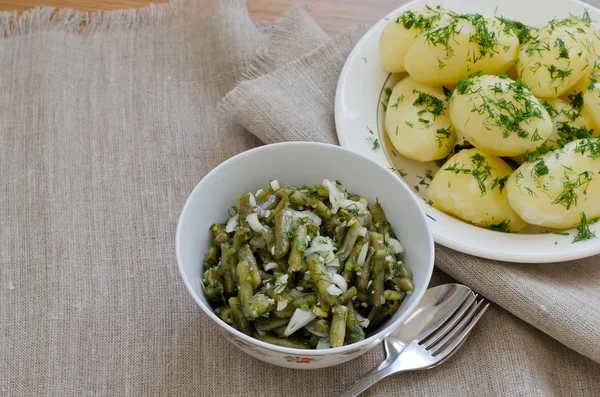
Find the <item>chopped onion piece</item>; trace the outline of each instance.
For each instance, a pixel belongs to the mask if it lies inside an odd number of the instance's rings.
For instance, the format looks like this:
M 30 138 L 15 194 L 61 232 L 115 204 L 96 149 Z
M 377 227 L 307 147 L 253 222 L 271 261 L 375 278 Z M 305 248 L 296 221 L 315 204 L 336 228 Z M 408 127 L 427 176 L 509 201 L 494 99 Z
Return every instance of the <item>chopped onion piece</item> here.
M 273 288 L 273 292 L 276 293 L 280 293 L 284 291 L 287 285 L 288 281 L 288 274 L 284 274 L 277 277 L 275 281 L 275 284 Z
M 359 230 L 359 234 L 361 237 L 365 237 L 367 233 L 367 228 L 365 227 L 361 227 Z
M 239 215 L 237 214 L 235 215 L 229 219 L 226 225 L 225 231 L 228 233 L 230 233 L 234 231 L 238 228 L 239 224 Z
M 327 273 L 332 274 L 333 274 L 337 273 L 338 269 L 338 267 L 330 266 L 326 266 L 326 269 Z
M 320 226 L 322 222 L 321 218 L 315 213 L 312 211 L 302 211 L 288 210 L 292 217 L 293 222 L 296 223 L 300 220 L 308 221 L 310 223 L 316 226 Z
M 288 300 L 280 300 L 282 301 L 278 301 L 277 306 L 277 311 L 281 311 L 285 309 L 286 308 L 288 304 Z
M 316 346 L 316 349 L 319 350 L 323 349 L 327 349 L 331 348 L 329 341 L 329 339 L 323 338 L 322 339 L 321 338 Z
M 357 210 L 364 209 L 367 207 L 364 203 L 355 201 L 348 199 L 342 198 L 340 201 L 340 207 L 346 209 L 350 207 Z
M 270 216 L 272 211 L 271 210 L 267 210 L 263 209 L 264 210 L 260 210 L 258 214 L 263 218 L 265 219 L 269 217 Z
M 295 298 L 299 298 L 305 295 L 307 295 L 301 292 L 297 289 L 293 289 L 290 291 L 290 295 Z
M 265 271 L 269 271 L 273 269 L 276 269 L 280 266 L 276 263 L 274 262 L 270 262 L 264 265 L 264 269 Z
M 399 240 L 396 239 L 388 236 L 386 240 L 387 243 L 390 249 L 396 254 L 398 254 L 404 252 L 404 249 L 402 245 Z
M 347 283 L 343 276 L 340 276 L 342 275 L 335 273 L 337 274 L 333 274 L 332 278 L 332 282 L 336 285 L 341 289 L 342 293 L 347 291 L 348 287 Z
M 330 181 L 326 179 L 323 182 L 324 187 L 328 190 L 329 194 L 329 199 L 332 206 L 331 212 L 335 214 L 338 210 L 340 206 L 340 203 L 343 198 L 342 194 L 335 184 Z
M 334 284 L 332 284 L 327 287 L 327 291 L 330 295 L 337 296 L 341 295 L 343 291 Z
M 251 228 L 256 232 L 261 232 L 264 228 L 264 227 L 260 222 L 256 213 L 250 213 L 246 218 L 246 220 Z
M 368 248 L 369 248 L 368 244 L 364 244 L 362 247 L 357 259 L 357 264 L 362 267 L 364 264 L 368 252 Z
M 262 187 L 261 189 L 258 190 L 255 194 L 255 196 L 259 196 L 263 191 Z
M 312 312 L 308 310 L 304 310 L 297 308 L 291 318 L 284 332 L 284 336 L 289 336 L 298 330 L 302 328 L 315 319 L 316 317 Z
M 305 251 L 304 256 L 306 257 L 314 253 L 320 253 L 326 260 L 326 262 L 331 262 L 336 257 L 332 254 L 335 249 L 333 241 L 330 238 L 322 236 L 316 236 L 311 242 L 309 248 Z M 328 252 L 332 255 L 327 255 Z
M 248 193 L 249 195 L 249 203 L 252 207 L 256 206 L 257 202 L 256 204 L 256 199 L 254 195 L 252 193 Z
M 277 180 L 274 180 L 270 182 L 270 185 L 274 192 L 280 189 L 280 186 Z
M 369 325 L 370 321 L 367 319 L 363 317 L 357 312 L 355 313 L 359 324 L 362 328 L 367 328 Z

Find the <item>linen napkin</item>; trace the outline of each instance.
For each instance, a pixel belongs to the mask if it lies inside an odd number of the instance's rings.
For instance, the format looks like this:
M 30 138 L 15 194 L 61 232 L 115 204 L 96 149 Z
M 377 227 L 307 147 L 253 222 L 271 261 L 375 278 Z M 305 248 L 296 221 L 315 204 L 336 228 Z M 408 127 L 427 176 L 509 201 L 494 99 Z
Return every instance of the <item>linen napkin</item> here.
M 241 98 L 249 107 L 232 117 L 217 110 L 218 101 L 240 83 L 228 97 L 235 102 L 238 88 L 264 81 L 284 81 L 276 74 L 293 67 L 311 95 L 302 97 L 331 107 L 331 92 L 345 56 L 360 33 L 360 28 L 329 42 L 303 8 L 295 8 L 274 25 L 252 22 L 242 1 L 182 0 L 143 9 L 90 14 L 67 10 L 37 9 L 21 14 L 0 12 L 0 263 L 0 396 L 296 396 L 332 396 L 383 359 L 381 346 L 344 365 L 317 371 L 297 371 L 275 367 L 246 356 L 225 340 L 189 296 L 178 274 L 173 243 L 177 218 L 190 191 L 203 176 L 223 160 L 260 144 L 258 126 L 281 141 L 297 135 L 299 126 L 307 126 L 305 139 L 332 140 L 333 115 L 324 109 L 294 116 L 293 123 L 274 113 L 270 123 L 261 111 L 250 117 L 253 101 Z M 600 366 L 496 306 L 486 314 L 456 358 L 433 371 L 394 376 L 368 391 L 365 396 L 430 395 L 600 395 Z M 579 283 L 566 281 L 555 288 L 571 285 L 571 296 L 579 295 Z M 580 326 L 582 320 L 566 312 L 565 316 Z M 311 56 L 319 56 L 328 62 L 316 63 Z M 598 329 L 588 321 L 590 335 Z M 275 135 L 276 123 L 285 134 Z M 437 283 L 449 280 L 439 273 Z M 297 110 L 307 110 L 301 100 Z M 471 285 L 485 293 L 483 286 Z M 328 81 L 324 87 L 318 77 Z

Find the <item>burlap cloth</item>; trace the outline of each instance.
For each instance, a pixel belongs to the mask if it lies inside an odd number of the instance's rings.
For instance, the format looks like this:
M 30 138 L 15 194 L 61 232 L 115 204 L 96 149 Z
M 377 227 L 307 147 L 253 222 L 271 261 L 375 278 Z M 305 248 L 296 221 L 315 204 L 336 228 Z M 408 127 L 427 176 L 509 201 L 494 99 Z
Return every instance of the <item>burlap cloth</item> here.
M 36 10 L 22 15 L 0 14 L 0 349 L 0 396 L 182 395 L 199 396 L 332 396 L 383 359 L 381 347 L 351 362 L 325 370 L 297 371 L 274 367 L 246 356 L 223 339 L 189 296 L 179 277 L 174 254 L 174 233 L 178 214 L 189 192 L 204 175 L 223 160 L 260 144 L 294 139 L 336 142 L 333 119 L 334 90 L 343 62 L 365 27 L 356 28 L 330 41 L 303 8 L 293 8 L 275 26 L 251 21 L 242 2 L 183 1 L 142 10 L 89 15 L 68 11 Z M 600 257 L 569 263 L 533 265 L 506 264 L 474 258 L 437 246 L 437 267 L 495 302 L 454 359 L 434 370 L 391 376 L 364 394 L 374 396 L 596 396 L 600 395 Z M 437 282 L 449 279 L 438 271 Z

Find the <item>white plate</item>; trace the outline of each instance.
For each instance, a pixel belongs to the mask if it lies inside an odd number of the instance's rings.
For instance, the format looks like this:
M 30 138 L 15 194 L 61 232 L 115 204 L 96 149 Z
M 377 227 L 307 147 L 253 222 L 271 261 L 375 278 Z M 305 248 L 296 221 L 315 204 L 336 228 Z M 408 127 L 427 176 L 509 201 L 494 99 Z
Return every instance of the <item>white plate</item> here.
M 384 87 L 392 88 L 400 75 L 391 75 L 381 67 L 378 46 L 379 37 L 386 24 L 407 9 L 441 5 L 445 8 L 459 13 L 479 13 L 485 15 L 496 15 L 518 20 L 531 26 L 540 27 L 552 19 L 566 17 L 570 14 L 581 15 L 586 7 L 593 21 L 600 21 L 600 11 L 586 4 L 571 0 L 536 0 L 532 1 L 514 0 L 450 0 L 428 1 L 421 0 L 413 2 L 395 10 L 372 27 L 357 44 L 349 56 L 340 76 L 337 88 L 335 104 L 335 118 L 338 137 L 341 145 L 368 157 L 390 168 L 402 169 L 406 174 L 404 180 L 421 199 L 426 196 L 426 184 L 420 183 L 427 170 L 438 171 L 434 162 L 422 163 L 402 158 L 395 154 L 383 126 L 383 108 L 380 102 L 385 98 Z M 567 235 L 549 234 L 538 234 L 531 228 L 520 234 L 509 234 L 492 231 L 477 227 L 452 217 L 430 206 L 423 200 L 423 205 L 428 217 L 435 241 L 445 246 L 480 257 L 514 262 L 533 263 L 566 261 L 590 256 L 600 253 L 600 239 L 595 239 L 573 243 L 574 230 Z M 600 221 L 589 227 L 600 238 Z M 376 138 L 382 147 L 373 151 L 373 142 Z

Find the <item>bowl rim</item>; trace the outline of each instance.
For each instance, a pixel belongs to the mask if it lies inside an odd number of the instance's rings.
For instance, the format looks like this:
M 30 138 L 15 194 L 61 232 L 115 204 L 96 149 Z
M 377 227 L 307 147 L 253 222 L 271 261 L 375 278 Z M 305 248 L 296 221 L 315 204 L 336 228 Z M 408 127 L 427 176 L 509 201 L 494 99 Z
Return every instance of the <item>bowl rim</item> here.
M 425 269 L 426 281 L 428 285 L 433 273 L 435 254 L 435 246 L 432 233 L 424 211 L 418 200 L 403 182 L 394 176 L 391 171 L 380 164 L 360 154 L 336 145 L 316 142 L 292 141 L 264 145 L 240 153 L 226 160 L 214 168 L 201 179 L 188 196 L 179 216 L 175 236 L 176 258 L 180 275 L 189 293 L 202 310 L 206 314 L 219 326 L 224 330 L 247 342 L 262 348 L 280 353 L 303 356 L 325 356 L 338 353 L 347 353 L 352 350 L 360 350 L 365 348 L 379 337 L 384 338 L 390 334 L 412 311 L 421 299 L 427 288 L 425 285 L 419 293 L 412 294 L 413 300 L 406 308 L 404 313 L 395 320 L 363 340 L 359 342 L 335 348 L 317 350 L 313 349 L 302 349 L 282 347 L 264 342 L 243 333 L 221 320 L 214 312 L 211 307 L 203 303 L 196 294 L 190 282 L 185 276 L 180 245 L 183 219 L 192 201 L 201 188 L 207 177 L 241 158 L 258 153 L 293 146 L 299 148 L 327 147 L 332 150 L 342 151 L 363 161 L 371 163 L 384 172 L 391 174 L 393 178 L 406 192 L 424 224 L 427 236 L 428 253 L 430 258 L 427 268 Z

